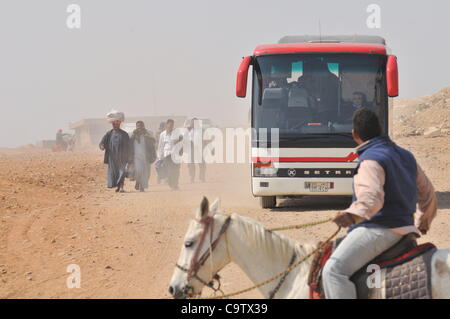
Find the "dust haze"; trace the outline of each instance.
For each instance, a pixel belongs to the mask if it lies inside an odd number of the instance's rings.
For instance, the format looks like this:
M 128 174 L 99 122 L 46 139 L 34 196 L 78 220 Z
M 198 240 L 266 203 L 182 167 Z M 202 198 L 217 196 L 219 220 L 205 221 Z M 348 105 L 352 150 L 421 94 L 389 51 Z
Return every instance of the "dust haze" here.
M 274 43 L 284 35 L 301 34 L 317 34 L 320 28 L 323 34 L 371 34 L 385 37 L 390 48 L 399 57 L 401 92 L 403 98 L 417 97 L 434 93 L 450 85 L 448 79 L 450 68 L 447 57 L 450 46 L 448 40 L 448 17 L 450 6 L 449 1 L 375 1 L 381 8 L 381 29 L 368 29 L 366 23 L 368 1 L 346 1 L 345 6 L 335 1 L 317 1 L 308 3 L 297 1 L 179 1 L 175 2 L 151 1 L 36 1 L 10 0 L 0 3 L 0 35 L 2 39 L 2 49 L 0 53 L 0 107 L 4 120 L 0 128 L 0 147 L 15 147 L 53 138 L 57 129 L 69 130 L 69 124 L 85 119 L 102 118 L 113 108 L 122 110 L 128 116 L 197 116 L 209 118 L 216 124 L 222 126 L 242 125 L 248 122 L 249 100 L 237 100 L 234 92 L 237 67 L 242 56 L 249 55 L 257 44 Z M 81 29 L 67 29 L 67 5 L 77 3 L 81 8 Z
M 251 190 L 251 169 L 249 164 L 208 164 L 205 182 L 191 182 L 187 165 L 181 164 L 179 191 L 171 191 L 165 183 L 157 183 L 155 165 L 151 166 L 150 186 L 146 192 L 138 192 L 127 179 L 124 194 L 106 188 L 106 167 L 103 163 L 103 156 L 96 144 L 110 126 L 104 116 L 112 109 L 123 111 L 130 122 L 147 118 L 155 125 L 171 116 L 179 127 L 188 116 L 207 118 L 221 128 L 247 125 L 251 98 L 239 99 L 235 96 L 236 72 L 242 57 L 251 54 L 256 45 L 276 42 L 284 35 L 309 34 L 324 34 L 359 34 L 378 35 L 386 38 L 388 46 L 399 59 L 401 94 L 394 107 L 394 141 L 411 150 L 434 185 L 439 203 L 437 216 L 429 233 L 420 238 L 419 243 L 432 242 L 439 248 L 448 247 L 450 220 L 450 86 L 448 55 L 450 44 L 448 40 L 450 2 L 442 0 L 424 1 L 360 1 L 354 0 L 306 2 L 296 0 L 262 1 L 215 1 L 79 0 L 38 1 L 4 0 L 0 4 L 0 36 L 2 43 L 0 54 L 0 107 L 3 120 L 0 126 L 0 298 L 169 298 L 167 286 L 182 245 L 187 226 L 204 195 L 210 199 L 221 198 L 223 212 L 248 216 L 268 227 L 307 223 L 330 217 L 350 203 L 348 198 L 322 198 L 282 199 L 277 208 L 262 210 Z M 66 152 L 54 152 L 36 143 L 43 140 L 53 140 L 58 129 L 71 133 L 75 124 L 85 128 L 93 138 L 91 148 L 79 148 Z M 290 230 L 285 234 L 301 243 L 322 241 L 336 230 L 336 225 L 329 223 L 301 230 Z M 230 292 L 250 286 L 251 282 L 236 265 L 229 265 L 221 273 L 224 292 Z M 73 2 L 81 6 L 81 29 L 67 29 L 67 6 Z M 379 3 L 381 10 L 381 29 L 367 29 L 367 5 Z M 73 289 L 67 286 L 67 267 L 74 263 L 82 268 L 81 288 Z M 240 296 L 244 298 L 261 298 L 256 290 Z

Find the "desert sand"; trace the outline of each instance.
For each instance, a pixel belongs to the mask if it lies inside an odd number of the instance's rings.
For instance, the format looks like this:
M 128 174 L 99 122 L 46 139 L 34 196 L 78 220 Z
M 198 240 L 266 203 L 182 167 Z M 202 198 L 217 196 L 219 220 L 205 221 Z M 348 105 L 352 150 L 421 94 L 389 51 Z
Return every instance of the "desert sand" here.
M 96 150 L 59 153 L 29 147 L 25 148 L 0 150 L 0 298 L 168 298 L 167 287 L 176 262 L 187 226 L 204 195 L 211 200 L 221 198 L 223 212 L 249 216 L 269 227 L 303 223 L 326 218 L 348 205 L 349 198 L 308 198 L 279 201 L 279 208 L 263 211 L 251 194 L 249 165 L 216 164 L 208 166 L 207 182 L 190 184 L 186 166 L 182 166 L 180 191 L 170 191 L 167 185 L 157 185 L 153 167 L 149 190 L 144 193 L 135 192 L 132 182 L 126 182 L 126 193 L 119 194 L 105 187 L 106 168 L 102 163 L 102 153 Z M 401 121 L 395 121 L 399 132 L 395 139 L 398 144 L 411 150 L 435 186 L 439 203 L 439 211 L 429 234 L 419 239 L 420 243 L 432 241 L 440 248 L 450 248 L 450 136 L 445 133 L 446 126 L 442 124 L 436 137 L 425 136 L 422 132 L 411 134 L 420 125 L 419 112 L 431 112 L 431 105 L 416 113 L 405 112 Z M 303 243 L 323 240 L 337 228 L 334 224 L 329 223 L 305 229 L 289 231 L 285 234 Z M 221 273 L 224 292 L 230 292 L 252 284 L 235 265 L 229 265 Z M 75 263 L 81 268 L 81 288 L 67 288 L 67 266 Z M 261 298 L 257 290 L 240 296 L 246 298 Z M 438 125 L 432 120 L 425 120 L 422 129 Z M 418 103 L 404 104 L 402 108 L 416 108 Z M 407 131 L 406 122 L 412 123 L 413 129 Z

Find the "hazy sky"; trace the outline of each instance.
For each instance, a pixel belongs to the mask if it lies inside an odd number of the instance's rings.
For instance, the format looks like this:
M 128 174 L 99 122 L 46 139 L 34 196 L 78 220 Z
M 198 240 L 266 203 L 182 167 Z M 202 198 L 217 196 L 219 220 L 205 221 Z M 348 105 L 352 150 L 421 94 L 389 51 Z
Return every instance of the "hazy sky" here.
M 123 111 L 128 115 L 167 115 L 174 114 L 212 118 L 214 122 L 224 125 L 244 123 L 247 119 L 250 99 L 242 100 L 235 97 L 235 76 L 242 56 L 251 54 L 257 44 L 275 43 L 284 35 L 317 34 L 320 19 L 323 34 L 368 34 L 381 35 L 387 39 L 388 45 L 399 58 L 401 97 L 414 97 L 433 93 L 450 85 L 450 44 L 449 31 L 450 2 L 446 0 L 418 1 L 363 1 L 359 0 L 327 1 L 273 0 L 269 1 L 201 0 L 178 1 L 122 0 L 0 0 L 0 108 L 3 120 L 0 126 L 0 147 L 11 147 L 53 138 L 58 128 L 68 129 L 68 123 L 85 118 L 103 118 L 112 107 Z M 67 6 L 73 2 L 81 6 L 81 29 L 69 30 L 66 25 Z M 373 2 L 381 6 L 381 29 L 367 29 L 367 6 Z

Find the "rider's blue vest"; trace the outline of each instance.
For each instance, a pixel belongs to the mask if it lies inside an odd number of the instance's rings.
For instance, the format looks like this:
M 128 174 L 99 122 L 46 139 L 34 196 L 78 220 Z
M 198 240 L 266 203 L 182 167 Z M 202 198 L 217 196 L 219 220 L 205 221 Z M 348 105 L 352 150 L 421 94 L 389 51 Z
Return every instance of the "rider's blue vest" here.
M 366 220 L 349 228 L 349 231 L 357 227 L 362 227 L 395 228 L 400 227 L 414 225 L 414 220 L 413 215 L 416 211 L 417 195 L 417 163 L 412 153 L 398 146 L 386 136 L 381 136 L 370 140 L 369 142 L 358 149 L 359 163 L 354 174 L 357 174 L 361 161 L 368 160 L 374 160 L 384 169 L 385 177 L 384 193 L 385 191 L 384 206 L 370 220 Z M 357 199 L 354 191 L 353 202 Z

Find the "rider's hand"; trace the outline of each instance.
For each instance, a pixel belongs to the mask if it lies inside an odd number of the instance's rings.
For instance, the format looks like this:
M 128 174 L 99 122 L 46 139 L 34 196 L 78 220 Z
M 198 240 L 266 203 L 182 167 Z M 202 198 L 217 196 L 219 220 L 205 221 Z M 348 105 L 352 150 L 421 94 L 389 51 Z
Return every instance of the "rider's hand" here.
M 345 228 L 355 224 L 355 220 L 351 214 L 346 212 L 337 212 L 336 216 L 334 217 L 333 222 L 337 224 L 340 228 L 341 227 Z
M 102 151 L 105 150 L 104 145 L 102 144 L 100 145 L 99 146 Z
M 424 220 L 420 220 L 418 224 L 419 225 L 416 225 L 419 230 L 420 231 L 422 235 L 426 235 L 429 230 L 430 226 L 429 223 Z
M 418 228 L 422 235 L 426 235 L 428 231 L 428 228 L 424 226 L 419 226 Z

